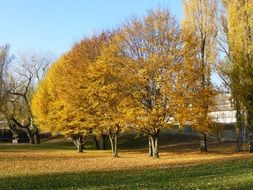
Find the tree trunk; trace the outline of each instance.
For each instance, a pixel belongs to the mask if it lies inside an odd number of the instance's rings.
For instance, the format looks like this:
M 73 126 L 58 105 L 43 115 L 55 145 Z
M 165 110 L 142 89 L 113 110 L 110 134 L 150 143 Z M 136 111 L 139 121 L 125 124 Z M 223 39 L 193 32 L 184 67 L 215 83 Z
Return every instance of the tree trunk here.
M 243 123 L 243 120 L 241 107 L 237 100 L 236 102 L 235 100 L 236 110 L 236 122 L 237 120 L 236 127 L 236 146 L 235 148 L 237 152 L 239 152 L 243 150 L 242 135 L 242 129 L 244 125 L 245 120 Z
M 30 129 L 27 129 L 31 131 L 34 142 L 34 144 L 40 144 L 40 139 L 39 130 L 35 124 L 34 126 L 33 117 L 30 117 L 30 126 L 27 127 Z
M 35 145 L 36 144 L 40 144 L 40 135 L 39 130 L 34 124 L 33 126 L 33 122 L 32 121 L 30 125 L 33 130 L 32 129 L 33 132 L 32 133 Z
M 114 140 L 112 136 L 109 136 L 111 147 L 112 152 L 112 156 L 114 156 L 114 151 L 115 153 L 114 149 L 115 145 L 114 147 Z
M 106 148 L 106 141 L 108 140 L 108 136 L 103 134 L 102 136 L 101 134 L 100 143 L 100 148 L 101 150 L 105 150 Z
M 109 136 L 110 142 L 111 143 L 112 155 L 114 157 L 119 157 L 118 154 L 118 146 L 117 148 L 118 144 L 118 134 L 114 134 L 111 136 Z
M 236 140 L 236 151 L 239 152 L 243 151 L 243 142 L 241 137 L 239 135 Z
M 84 143 L 83 135 L 72 135 L 71 138 L 76 147 L 78 152 L 81 153 L 83 152 L 84 147 L 83 143 Z
M 251 133 L 248 138 L 248 139 L 249 153 L 253 153 L 253 134 Z
M 33 134 L 34 140 L 35 145 L 36 144 L 40 144 L 40 136 L 39 132 L 35 132 L 35 134 Z
M 236 140 L 236 150 L 237 152 L 241 152 L 243 149 L 243 145 L 241 132 L 241 128 L 237 127 L 236 130 L 237 137 Z
M 24 130 L 27 135 L 29 139 L 29 143 L 31 144 L 35 144 L 34 137 L 31 131 L 30 132 L 30 128 L 29 130 L 28 128 Z
M 109 134 L 108 135 L 110 140 L 112 152 L 112 156 L 115 157 L 119 157 L 118 154 L 118 138 L 120 131 L 120 125 L 116 124 L 114 129 L 109 131 Z
M 150 134 L 148 138 L 149 144 L 149 156 L 152 157 L 153 155 L 152 142 L 152 137 Z
M 155 158 L 159 158 L 158 143 L 158 134 L 154 135 L 152 135 L 151 138 L 152 154 L 152 157 Z
M 114 156 L 112 157 L 118 157 L 118 135 L 116 132 L 114 140 L 115 141 L 114 144 Z
M 202 134 L 202 140 L 200 142 L 200 151 L 203 152 L 207 152 L 208 151 L 207 148 L 207 137 L 205 133 L 203 131 Z
M 14 124 L 13 126 L 10 121 L 11 120 L 7 120 L 9 125 L 10 130 L 12 133 L 12 143 L 14 144 L 19 143 L 19 135 L 17 130 Z
M 99 143 L 97 139 L 96 135 L 92 135 L 93 140 L 95 148 L 98 150 L 100 149 Z
M 159 148 L 158 143 L 158 139 L 159 129 L 155 135 L 149 135 L 149 156 L 155 158 L 159 158 L 159 155 L 158 146 Z
M 19 122 L 16 120 L 14 116 L 12 116 L 10 120 L 15 123 L 16 126 L 24 131 L 27 135 L 27 136 L 29 139 L 30 144 L 34 144 L 35 143 L 34 141 L 34 137 L 32 132 L 29 127 L 32 126 L 32 120 L 29 121 L 31 122 L 27 125 L 23 125 Z
M 153 157 L 158 158 L 159 158 L 158 145 L 158 138 L 156 134 L 154 137 L 153 135 L 153 149 L 152 147 L 153 151 Z
M 83 151 L 83 139 L 82 135 L 80 135 L 77 141 L 77 149 L 79 153 L 82 153 Z

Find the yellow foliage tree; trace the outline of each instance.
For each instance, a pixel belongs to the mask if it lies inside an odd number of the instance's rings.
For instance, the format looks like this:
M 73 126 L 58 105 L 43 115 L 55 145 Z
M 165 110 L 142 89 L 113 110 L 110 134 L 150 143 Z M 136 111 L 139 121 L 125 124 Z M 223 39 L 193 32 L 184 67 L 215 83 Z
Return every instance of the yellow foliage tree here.
M 175 19 L 167 9 L 159 9 L 148 12 L 147 16 L 140 18 L 135 17 L 125 22 L 119 30 L 113 34 L 103 34 L 90 38 L 86 38 L 74 46 L 71 50 L 52 66 L 44 80 L 40 85 L 33 99 L 33 113 L 36 117 L 36 122 L 44 128 L 72 136 L 77 136 L 79 140 L 77 144 L 81 151 L 83 135 L 91 132 L 109 135 L 114 158 L 118 156 L 117 142 L 120 131 L 128 129 L 133 129 L 149 136 L 149 155 L 153 157 L 159 157 L 158 146 L 158 136 L 161 130 L 173 125 L 185 125 L 189 123 L 196 128 L 201 130 L 205 134 L 209 125 L 208 113 L 211 103 L 213 91 L 210 80 L 211 64 L 215 57 L 211 47 L 213 47 L 213 28 L 206 29 L 198 28 L 185 28 L 186 32 L 182 33 Z M 185 20 L 185 27 L 187 22 L 191 24 L 192 20 Z M 201 17 L 201 24 L 206 25 L 203 21 Z M 196 37 L 195 32 L 200 35 Z
M 92 38 L 86 38 L 72 48 L 71 51 L 66 54 L 51 67 L 44 80 L 39 86 L 33 98 L 32 105 L 33 115 L 36 117 L 35 122 L 43 129 L 64 134 L 71 137 L 77 147 L 79 152 L 82 152 L 84 135 L 91 133 L 94 121 L 93 109 L 93 102 L 91 102 L 90 98 L 87 94 L 87 90 L 90 86 L 88 72 L 89 66 L 94 64 L 99 54 L 103 44 L 107 38 L 105 34 L 101 34 L 100 36 L 95 36 Z
M 147 16 L 139 19 L 134 17 L 125 23 L 122 27 L 115 35 L 110 45 L 107 49 L 105 55 L 105 61 L 111 68 L 118 78 L 118 84 L 121 91 L 125 98 L 121 103 L 124 115 L 123 122 L 128 128 L 136 130 L 149 136 L 149 155 L 155 157 L 159 157 L 158 146 L 158 137 L 160 130 L 165 128 L 170 125 L 167 117 L 174 116 L 175 110 L 174 108 L 177 103 L 176 92 L 177 73 L 180 68 L 181 63 L 179 54 L 181 42 L 179 29 L 175 19 L 168 10 L 157 9 L 157 10 L 148 12 Z
M 183 0 L 184 10 L 184 18 L 182 24 L 183 35 L 184 41 L 184 60 L 186 64 L 192 64 L 191 68 L 194 68 L 194 74 L 198 79 L 194 81 L 196 86 L 190 89 L 194 91 L 190 104 L 192 108 L 189 113 L 194 116 L 191 120 L 191 125 L 203 134 L 203 139 L 201 142 L 201 151 L 207 151 L 206 134 L 212 128 L 212 124 L 210 116 L 208 114 L 212 109 L 214 105 L 214 98 L 215 92 L 211 82 L 212 65 L 216 62 L 216 39 L 217 30 L 216 21 L 214 15 L 216 10 L 217 2 L 214 0 Z
M 253 65 L 253 13 L 253 0 L 222 0 L 226 13 L 226 17 L 224 22 L 225 24 L 227 49 L 226 51 L 227 61 L 225 65 L 226 67 L 226 72 L 230 86 L 233 98 L 234 98 L 235 106 L 238 111 L 237 112 L 238 139 L 240 140 L 241 136 L 240 132 L 242 125 L 242 121 L 246 117 L 247 126 L 248 126 L 250 134 L 249 135 L 249 152 L 253 152 L 253 119 L 252 121 L 253 113 L 253 100 L 252 102 L 253 96 L 252 92 L 253 90 Z M 240 147 L 241 143 L 237 143 L 237 150 L 242 150 L 242 147 Z M 246 114 L 242 114 L 244 109 L 246 110 Z
M 125 98 L 122 87 L 119 84 L 121 79 L 118 75 L 117 69 L 114 68 L 114 62 L 110 62 L 110 54 L 108 54 L 109 47 L 104 49 L 101 56 L 98 59 L 96 63 L 89 68 L 89 86 L 86 91 L 89 98 L 93 106 L 92 107 L 93 111 L 92 115 L 94 119 L 94 123 L 93 124 L 95 132 L 108 135 L 111 144 L 112 154 L 113 157 L 118 157 L 118 147 L 117 149 L 118 141 L 118 137 L 120 132 L 125 129 L 125 123 L 123 109 Z

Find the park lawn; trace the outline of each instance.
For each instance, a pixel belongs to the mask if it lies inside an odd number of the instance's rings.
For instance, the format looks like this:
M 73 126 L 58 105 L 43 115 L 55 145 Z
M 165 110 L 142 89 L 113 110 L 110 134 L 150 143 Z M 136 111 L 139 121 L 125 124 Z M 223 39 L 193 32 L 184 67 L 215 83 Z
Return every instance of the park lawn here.
M 4 144 L 0 144 L 0 189 L 103 189 L 196 189 L 249 189 L 253 188 L 253 155 L 246 152 L 236 153 L 233 150 L 233 145 L 228 143 L 224 144 L 210 144 L 208 153 L 200 153 L 197 146 L 193 143 L 186 143 L 172 144 L 161 147 L 161 159 L 154 159 L 147 157 L 147 149 L 142 149 L 120 150 L 120 158 L 111 158 L 111 154 L 109 150 L 104 151 L 88 150 L 81 154 L 76 153 L 67 143 L 59 144 L 51 144 L 45 143 L 38 146 L 21 144 L 17 145 Z

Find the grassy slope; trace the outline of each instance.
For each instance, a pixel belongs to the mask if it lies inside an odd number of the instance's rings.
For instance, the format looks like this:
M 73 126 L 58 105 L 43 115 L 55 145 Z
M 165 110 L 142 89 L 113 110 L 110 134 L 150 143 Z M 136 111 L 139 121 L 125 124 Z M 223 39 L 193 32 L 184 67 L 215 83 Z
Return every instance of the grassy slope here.
M 167 139 L 161 139 L 161 159 L 153 159 L 147 158 L 147 149 L 129 150 L 125 149 L 120 152 L 121 158 L 116 159 L 112 159 L 109 151 L 98 151 L 90 150 L 83 154 L 77 154 L 73 149 L 72 144 L 66 141 L 51 141 L 38 146 L 21 144 L 17 145 L 4 144 L 0 144 L 0 189 L 87 189 L 171 189 L 175 190 L 180 189 L 239 189 L 253 189 L 253 159 L 252 155 L 245 152 L 238 154 L 233 152 L 232 148 L 233 144 L 210 145 L 210 152 L 206 154 L 199 153 L 198 148 L 198 144 L 191 143 L 183 145 L 170 138 L 173 143 L 166 143 Z M 124 137 L 121 142 L 121 149 L 128 147 L 135 148 L 134 144 L 127 145 Z M 137 148 L 145 146 L 145 139 L 136 139 L 136 143 L 139 142 Z M 92 149 L 91 143 L 88 148 Z

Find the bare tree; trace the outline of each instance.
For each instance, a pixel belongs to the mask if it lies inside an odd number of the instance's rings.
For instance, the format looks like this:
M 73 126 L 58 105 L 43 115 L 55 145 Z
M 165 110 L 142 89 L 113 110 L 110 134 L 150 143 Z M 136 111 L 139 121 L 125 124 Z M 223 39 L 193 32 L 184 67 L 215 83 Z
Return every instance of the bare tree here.
M 10 58 L 9 53 L 9 45 L 7 44 L 0 47 L 0 119 L 2 120 L 6 120 L 11 131 L 14 137 L 17 137 L 18 135 L 18 131 L 16 127 L 14 126 L 8 111 L 7 106 L 8 108 L 10 104 L 11 105 L 14 100 L 10 98 L 8 91 L 8 85 L 7 85 L 9 78 L 8 73 L 8 69 L 7 69 L 9 64 L 14 57 L 12 55 Z
M 33 122 L 33 116 L 31 110 L 31 102 L 32 96 L 36 87 L 40 80 L 42 80 L 49 66 L 53 60 L 53 56 L 50 54 L 26 53 L 23 53 L 18 56 L 15 60 L 15 68 L 13 65 L 9 70 L 8 80 L 5 85 L 8 98 L 3 102 L 2 109 L 6 119 L 9 123 L 10 129 L 17 131 L 20 129 L 24 131 L 27 135 L 29 139 L 31 144 L 36 144 L 40 143 L 39 134 L 39 130 L 37 126 Z

